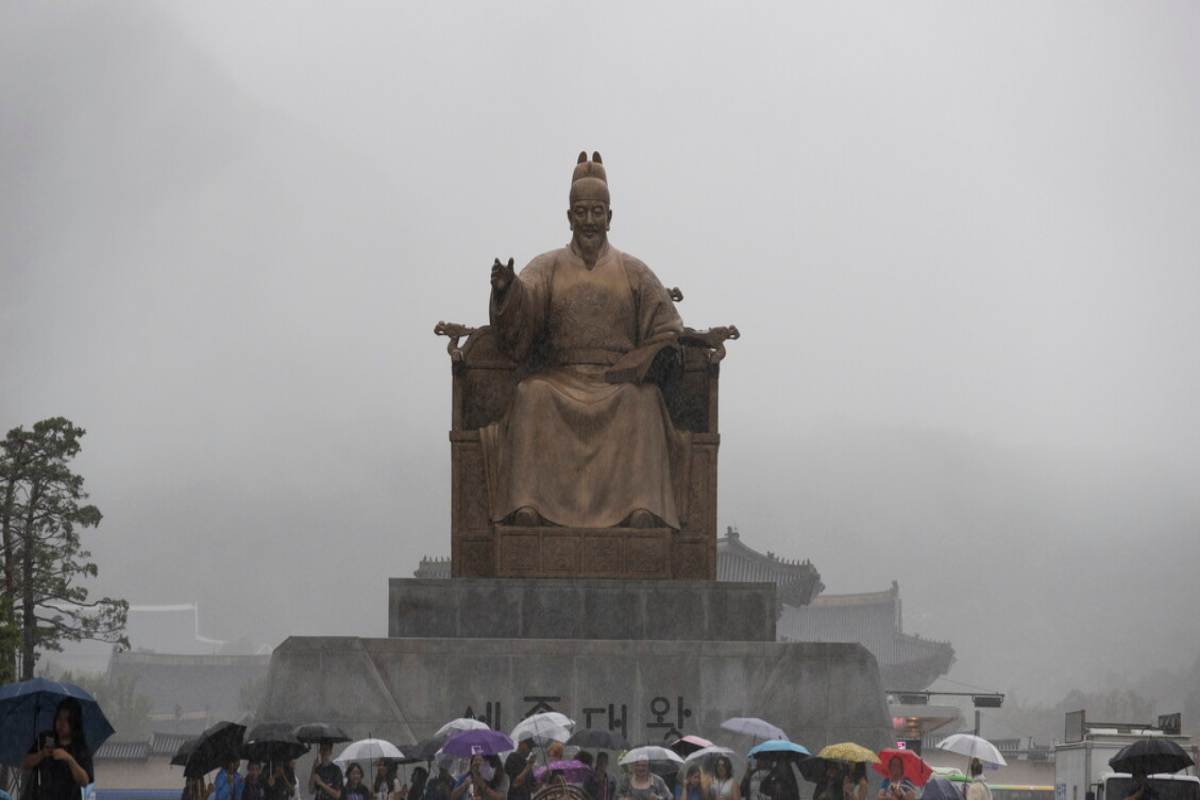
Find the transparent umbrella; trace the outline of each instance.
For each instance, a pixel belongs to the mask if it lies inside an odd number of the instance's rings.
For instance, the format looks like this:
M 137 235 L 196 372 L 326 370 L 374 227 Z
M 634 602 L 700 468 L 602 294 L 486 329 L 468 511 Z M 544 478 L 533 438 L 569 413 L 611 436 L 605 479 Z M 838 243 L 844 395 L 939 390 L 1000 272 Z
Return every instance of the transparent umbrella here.
M 490 730 L 489 726 L 482 721 L 471 718 L 464 717 L 452 720 L 443 725 L 435 734 L 435 737 L 445 737 L 457 732 L 469 730 Z
M 642 761 L 650 762 L 651 766 L 666 764 L 678 766 L 683 764 L 683 758 L 668 748 L 654 745 L 647 745 L 630 749 L 618 762 L 621 766 L 630 765 Z
M 720 727 L 724 730 L 751 737 L 753 739 L 762 741 L 776 739 L 788 740 L 788 736 L 782 729 L 760 718 L 748 717 L 736 717 L 728 719 L 721 723 Z

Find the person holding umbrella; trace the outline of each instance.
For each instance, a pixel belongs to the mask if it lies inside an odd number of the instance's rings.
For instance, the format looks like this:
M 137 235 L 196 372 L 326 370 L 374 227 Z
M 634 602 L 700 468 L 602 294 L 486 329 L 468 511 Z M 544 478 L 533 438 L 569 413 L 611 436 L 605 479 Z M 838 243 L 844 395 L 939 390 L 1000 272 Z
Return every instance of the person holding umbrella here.
M 78 800 L 80 789 L 95 781 L 91 755 L 83 730 L 82 708 L 78 700 L 68 696 L 57 705 L 52 729 L 38 735 L 22 764 L 24 769 L 35 771 L 31 778 L 38 791 L 38 800 Z
M 649 760 L 637 760 L 632 765 L 632 772 L 622 783 L 617 792 L 617 800 L 671 800 L 672 796 L 663 778 L 651 772 Z
M 290 800 L 294 797 L 297 786 L 295 774 L 295 763 L 293 759 L 286 762 L 276 763 L 266 781 L 265 792 L 265 800 Z
M 965 800 L 992 800 L 992 792 L 982 778 L 983 764 L 979 759 L 973 758 L 969 765 L 969 780 L 964 789 Z
M 240 763 L 240 757 L 234 755 L 226 758 L 225 762 L 213 783 L 213 800 L 242 800 L 244 788 L 244 781 L 238 770 Z
M 332 754 L 333 742 L 325 740 L 319 744 L 318 756 L 313 765 L 309 780 L 309 790 L 313 792 L 315 800 L 341 800 L 343 792 L 343 778 L 341 770 L 332 760 Z
M 504 769 L 510 781 L 508 796 L 509 800 L 529 800 L 532 793 L 534 780 L 533 773 L 535 758 L 533 751 L 533 738 L 531 734 L 518 741 L 516 749 L 506 759 Z
M 844 800 L 867 800 L 869 784 L 866 774 L 866 763 L 859 762 L 851 765 L 843 780 L 843 794 Z
M 877 795 L 877 800 L 915 800 L 916 795 L 915 786 L 905 775 L 904 762 L 900 756 L 894 755 L 887 761 L 888 776 L 882 783 L 881 788 Z
M 603 750 L 596 754 L 592 775 L 584 783 L 584 790 L 592 800 L 613 800 L 615 792 L 615 784 L 608 771 L 609 754 Z
M 1158 800 L 1160 795 L 1150 782 L 1147 775 L 1144 770 L 1139 769 L 1132 773 L 1133 791 L 1123 800 Z
M 186 780 L 185 786 L 181 795 L 181 800 L 206 800 L 213 793 L 214 789 L 211 784 L 207 784 L 203 776 L 188 776 Z
M 449 764 L 453 757 L 446 756 L 437 758 L 438 773 L 427 781 L 421 798 L 413 798 L 413 800 L 448 800 L 454 784 L 454 779 L 449 770 Z
M 843 794 L 845 782 L 845 769 L 840 761 L 829 759 L 822 759 L 825 765 L 823 774 L 820 778 L 814 795 L 815 800 L 843 800 Z
M 248 761 L 242 796 L 243 800 L 265 800 L 265 783 L 261 778 L 262 765 L 256 761 Z
M 426 784 L 429 777 L 429 771 L 424 767 L 418 766 L 413 770 L 410 783 L 405 796 L 414 800 L 420 800 L 423 796 Z
M 744 775 L 739 788 L 740 797 L 746 800 L 764 800 L 768 795 L 764 786 L 771 771 L 771 765 L 764 755 L 756 755 L 750 767 Z
M 495 756 L 490 756 L 486 761 L 483 755 L 473 755 L 468 770 L 459 780 L 450 795 L 450 800 L 459 800 L 465 796 L 471 800 L 505 800 L 507 793 L 504 786 L 504 772 Z

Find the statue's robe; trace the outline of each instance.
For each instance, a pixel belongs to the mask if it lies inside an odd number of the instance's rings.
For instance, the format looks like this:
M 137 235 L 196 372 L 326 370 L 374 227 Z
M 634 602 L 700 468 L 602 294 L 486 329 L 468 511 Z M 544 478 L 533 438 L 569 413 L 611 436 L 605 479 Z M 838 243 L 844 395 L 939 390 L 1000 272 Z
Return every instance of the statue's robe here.
M 658 386 L 650 383 L 610 382 L 612 366 L 675 341 L 683 325 L 665 288 L 644 263 L 607 245 L 591 269 L 571 246 L 533 258 L 500 298 L 492 291 L 490 322 L 499 347 L 521 364 L 538 352 L 547 359 L 547 366 L 520 381 L 505 417 L 481 431 L 492 521 L 501 522 L 521 507 L 533 507 L 547 522 L 570 527 L 599 528 L 617 526 L 638 508 L 648 511 L 676 530 L 685 516 L 689 435 L 674 428 Z

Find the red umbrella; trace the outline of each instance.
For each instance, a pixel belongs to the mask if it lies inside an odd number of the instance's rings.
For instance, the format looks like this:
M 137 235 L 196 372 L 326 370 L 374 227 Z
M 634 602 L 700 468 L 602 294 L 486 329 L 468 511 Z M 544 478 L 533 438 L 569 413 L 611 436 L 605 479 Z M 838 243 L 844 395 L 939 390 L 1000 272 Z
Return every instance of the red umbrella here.
M 885 749 L 878 752 L 880 763 L 873 764 L 872 768 L 881 775 L 888 777 L 890 764 L 893 758 L 898 758 L 902 761 L 904 768 L 904 777 L 916 786 L 924 786 L 932 774 L 932 768 L 921 757 L 911 750 Z

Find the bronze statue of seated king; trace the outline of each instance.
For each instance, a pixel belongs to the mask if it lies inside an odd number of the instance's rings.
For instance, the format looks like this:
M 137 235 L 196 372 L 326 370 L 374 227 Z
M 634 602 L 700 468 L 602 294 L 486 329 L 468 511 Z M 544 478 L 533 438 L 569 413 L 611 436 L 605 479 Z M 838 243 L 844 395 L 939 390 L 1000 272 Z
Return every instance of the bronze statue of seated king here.
M 725 340 L 740 335 L 733 326 L 700 332 L 684 327 L 675 306 L 683 294 L 666 288 L 642 261 L 611 246 L 607 236 L 612 216 L 607 176 L 599 154 L 581 153 L 572 177 L 568 218 L 573 237 L 567 246 L 538 255 L 517 275 L 512 261 L 495 260 L 491 272 L 490 326 L 476 329 L 440 322 L 434 332 L 450 336 L 454 386 L 452 431 L 452 575 L 459 576 L 661 578 L 715 578 L 717 409 L 717 381 Z

